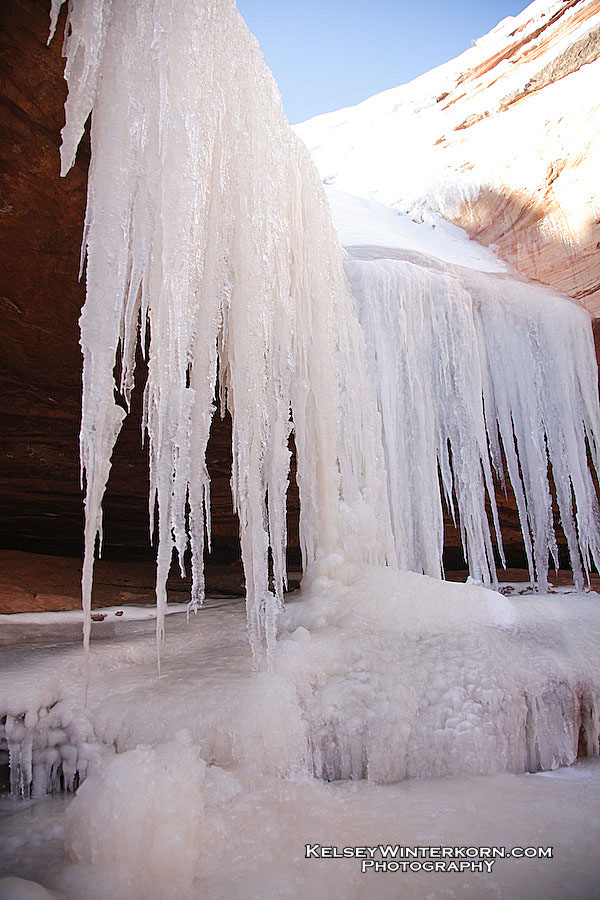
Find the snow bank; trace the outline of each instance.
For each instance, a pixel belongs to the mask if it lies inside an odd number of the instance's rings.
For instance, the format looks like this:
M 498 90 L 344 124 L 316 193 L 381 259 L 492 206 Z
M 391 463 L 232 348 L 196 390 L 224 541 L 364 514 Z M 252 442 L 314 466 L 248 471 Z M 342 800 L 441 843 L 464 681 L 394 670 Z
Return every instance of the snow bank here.
M 351 195 L 326 185 L 325 189 L 340 242 L 344 248 L 354 248 L 361 246 L 385 248 L 389 250 L 401 250 L 408 254 L 422 254 L 452 264 L 485 272 L 507 272 L 510 268 L 488 248 L 470 239 L 463 229 L 444 220 L 441 216 L 430 214 L 427 221 L 415 221 L 407 215 L 383 203 Z

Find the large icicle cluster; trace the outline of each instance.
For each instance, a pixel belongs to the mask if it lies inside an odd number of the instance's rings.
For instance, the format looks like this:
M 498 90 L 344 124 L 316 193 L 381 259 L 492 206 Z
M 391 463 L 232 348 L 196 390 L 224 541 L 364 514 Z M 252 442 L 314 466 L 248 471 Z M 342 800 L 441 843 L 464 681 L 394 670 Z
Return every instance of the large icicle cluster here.
M 532 578 L 546 587 L 549 555 L 557 561 L 549 467 L 578 587 L 590 565 L 600 563 L 600 515 L 587 455 L 598 465 L 600 424 L 589 316 L 556 294 L 515 279 L 485 274 L 398 251 L 356 250 L 346 268 L 360 310 L 357 314 L 322 186 L 305 149 L 287 125 L 275 83 L 233 0 L 74 0 L 69 7 L 65 44 L 69 90 L 61 151 L 63 175 L 69 170 L 90 112 L 92 153 L 83 252 L 87 259 L 87 298 L 80 321 L 84 359 L 81 461 L 86 483 L 86 521 L 83 584 L 85 646 L 89 641 L 93 559 L 102 531 L 101 507 L 112 451 L 131 398 L 138 338 L 148 361 L 143 426 L 149 440 L 151 532 L 158 512 L 157 637 L 163 637 L 167 577 L 175 549 L 181 565 L 191 542 L 193 608 L 204 600 L 203 555 L 211 524 L 206 449 L 217 394 L 233 419 L 233 500 L 238 516 L 246 581 L 249 634 L 256 662 L 273 660 L 276 618 L 285 589 L 286 507 L 291 432 L 295 436 L 301 506 L 300 533 L 305 567 L 332 552 L 365 564 L 397 561 L 400 567 L 441 576 L 443 540 L 442 494 L 459 523 L 472 575 L 487 584 L 496 580 L 494 540 L 503 561 L 492 470 L 502 481 L 505 468 L 515 493 Z M 63 0 L 52 0 L 53 29 Z
M 356 317 L 326 199 L 306 149 L 288 127 L 274 81 L 233 0 L 76 0 L 70 3 L 64 50 L 69 91 L 61 152 L 63 175 L 69 170 L 90 111 L 92 148 L 84 242 L 87 265 L 87 296 L 80 323 L 84 362 L 81 460 L 86 482 L 86 520 L 83 586 L 86 646 L 89 640 L 90 600 L 95 544 L 102 539 L 101 503 L 110 468 L 110 457 L 132 394 L 138 330 L 143 351 L 149 343 L 143 424 L 149 439 L 152 517 L 158 509 L 157 634 L 162 639 L 167 577 L 175 548 L 182 564 L 190 534 L 194 606 L 202 602 L 204 537 L 209 528 L 209 484 L 205 455 L 217 388 L 233 419 L 233 499 L 238 516 L 246 581 L 250 639 L 256 659 L 272 655 L 276 615 L 285 587 L 286 505 L 290 431 L 295 430 L 301 503 L 301 541 L 305 565 L 335 546 L 367 562 L 384 563 L 392 551 L 379 424 L 367 372 L 363 333 Z M 53 26 L 64 0 L 52 0 Z
M 551 472 L 562 525 L 567 540 L 576 586 L 583 588 L 583 572 L 600 563 L 600 517 L 594 484 L 588 464 L 588 449 L 597 472 L 600 429 L 595 355 L 589 313 L 547 288 L 510 276 L 490 274 L 443 263 L 423 255 L 356 247 L 346 267 L 359 305 L 359 314 L 366 333 L 370 363 L 381 407 L 393 527 L 400 567 L 438 576 L 442 573 L 443 525 L 439 470 L 446 502 L 459 523 L 471 575 L 487 584 L 496 580 L 496 567 L 486 507 L 486 494 L 502 559 L 492 468 L 503 483 L 506 470 L 514 492 L 532 580 L 546 591 L 550 557 L 558 567 L 550 477 Z M 382 253 L 398 258 L 375 258 Z

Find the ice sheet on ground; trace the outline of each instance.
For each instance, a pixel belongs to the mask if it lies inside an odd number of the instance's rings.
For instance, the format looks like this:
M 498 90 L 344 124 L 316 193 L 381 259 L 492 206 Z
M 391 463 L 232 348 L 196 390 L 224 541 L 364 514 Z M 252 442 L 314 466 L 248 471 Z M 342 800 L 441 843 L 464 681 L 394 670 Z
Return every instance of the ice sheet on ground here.
M 135 834 L 152 848 L 152 898 L 190 900 L 203 896 L 216 900 L 311 900 L 318 895 L 333 900 L 387 900 L 393 895 L 408 900 L 438 897 L 447 900 L 540 900 L 595 900 L 600 872 L 596 849 L 600 827 L 600 769 L 597 760 L 583 761 L 570 769 L 535 775 L 432 779 L 382 786 L 366 782 L 325 784 L 309 780 L 285 781 L 264 776 L 251 779 L 242 771 L 228 772 L 187 760 L 190 751 L 184 740 L 153 749 L 143 748 L 123 755 L 119 767 L 111 763 L 67 809 L 56 797 L 3 819 L 0 834 L 0 873 L 19 873 L 62 892 L 70 900 L 147 900 L 148 860 L 139 860 L 139 846 L 125 826 L 135 820 Z M 358 859 L 305 859 L 306 843 L 337 847 L 446 846 L 554 847 L 552 859 L 496 859 L 490 873 L 363 873 Z M 143 772 L 151 797 L 171 790 L 182 806 L 175 813 L 168 795 L 162 821 L 157 820 L 144 792 L 133 797 L 127 789 L 129 778 L 135 783 Z M 66 835 L 73 857 L 64 861 L 58 834 Z M 182 871 L 174 870 L 173 848 L 183 853 Z M 121 844 L 114 843 L 115 815 Z
M 507 597 L 474 585 L 453 584 L 397 570 L 353 566 L 332 554 L 308 574 L 305 590 L 289 599 L 277 645 L 275 673 L 254 673 L 246 639 L 243 604 L 230 603 L 207 609 L 189 621 L 174 615 L 165 646 L 163 676 L 156 679 L 153 641 L 149 634 L 123 635 L 92 645 L 92 675 L 87 710 L 82 691 L 82 653 L 76 645 L 13 647 L 1 649 L 0 715 L 8 715 L 1 737 L 12 758 L 15 793 L 39 795 L 61 783 L 70 786 L 96 769 L 101 755 L 165 741 L 185 728 L 205 761 L 223 766 L 243 765 L 258 773 L 288 777 L 312 774 L 330 779 L 349 778 L 391 782 L 405 777 L 551 769 L 574 761 L 580 742 L 597 754 L 600 687 L 600 602 L 597 594 L 560 594 Z

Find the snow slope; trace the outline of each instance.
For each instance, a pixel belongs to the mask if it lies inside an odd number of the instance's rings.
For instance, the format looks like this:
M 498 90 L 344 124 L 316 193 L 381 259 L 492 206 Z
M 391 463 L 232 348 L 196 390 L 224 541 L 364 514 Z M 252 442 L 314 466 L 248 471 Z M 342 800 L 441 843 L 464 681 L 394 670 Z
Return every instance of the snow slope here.
M 600 5 L 594 0 L 537 0 L 516 17 L 508 17 L 462 55 L 407 84 L 382 92 L 358 105 L 312 119 L 294 127 L 309 148 L 325 184 L 362 198 L 373 199 L 434 223 L 436 213 L 464 225 L 488 244 L 499 246 L 503 256 L 527 274 L 557 286 L 563 292 L 586 298 L 593 309 L 600 276 L 594 257 L 600 211 L 600 196 L 596 174 L 600 158 L 600 108 L 597 89 L 600 69 Z M 497 229 L 489 225 L 490 217 L 498 223 Z

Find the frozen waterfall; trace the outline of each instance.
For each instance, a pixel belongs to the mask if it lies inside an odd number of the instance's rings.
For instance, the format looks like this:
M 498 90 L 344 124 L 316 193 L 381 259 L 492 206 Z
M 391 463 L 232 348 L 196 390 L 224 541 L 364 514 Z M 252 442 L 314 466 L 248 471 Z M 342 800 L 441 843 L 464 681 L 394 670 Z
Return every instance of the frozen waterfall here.
M 159 646 L 163 635 L 167 577 L 174 550 L 182 566 L 189 540 L 192 552 L 192 608 L 204 601 L 203 554 L 210 531 L 209 481 L 205 458 L 210 425 L 218 401 L 231 412 L 233 424 L 232 494 L 239 521 L 246 586 L 249 636 L 256 663 L 273 661 L 277 617 L 285 592 L 286 508 L 291 432 L 295 437 L 301 507 L 300 532 L 304 568 L 335 552 L 360 564 L 393 564 L 438 576 L 442 575 L 443 498 L 458 519 L 472 575 L 487 584 L 495 581 L 494 531 L 499 560 L 503 560 L 492 474 L 502 480 L 505 469 L 514 489 L 532 576 L 545 586 L 550 555 L 557 559 L 549 466 L 578 586 L 588 568 L 600 560 L 599 512 L 587 454 L 597 468 L 600 422 L 590 321 L 586 313 L 557 295 L 510 277 L 489 275 L 405 254 L 356 252 L 345 266 L 322 187 L 306 150 L 286 123 L 275 83 L 233 0 L 77 0 L 70 4 L 65 43 L 68 96 L 61 154 L 63 175 L 70 169 L 90 111 L 92 152 L 83 252 L 87 260 L 87 296 L 80 323 L 84 362 L 81 462 L 85 482 L 84 643 L 89 644 L 93 559 L 102 535 L 102 503 L 114 445 L 130 402 L 138 339 L 149 363 L 142 424 L 149 441 L 151 532 L 158 512 L 157 627 Z M 52 0 L 53 28 L 64 0 Z
M 460 526 L 463 546 L 472 577 L 488 585 L 496 580 L 496 564 L 485 500 L 489 505 L 499 560 L 503 560 L 492 469 L 501 485 L 507 475 L 514 493 L 532 582 L 547 591 L 550 558 L 558 569 L 558 550 L 554 526 L 551 474 L 576 586 L 581 590 L 589 568 L 600 563 L 600 514 L 587 453 L 597 472 L 600 431 L 595 353 L 589 313 L 550 289 L 510 275 L 483 272 L 446 263 L 415 252 L 355 246 L 346 266 L 366 335 L 371 371 L 381 410 L 390 502 L 399 567 L 439 577 L 442 572 L 443 529 L 442 496 Z
M 356 317 L 328 205 L 307 150 L 288 127 L 274 81 L 233 0 L 130 2 L 126 0 L 80 0 L 70 5 L 64 49 L 69 90 L 61 152 L 63 174 L 69 170 L 90 111 L 92 152 L 83 250 L 87 258 L 87 294 L 80 325 L 84 360 L 81 463 L 86 482 L 86 519 L 83 594 L 88 644 L 92 571 L 96 540 L 102 538 L 101 504 L 109 473 L 111 454 L 132 393 L 138 333 L 143 351 L 149 342 L 143 425 L 149 439 L 151 528 L 158 507 L 157 634 L 162 639 L 168 570 L 175 549 L 182 566 L 189 535 L 192 552 L 192 606 L 202 604 L 204 536 L 209 532 L 209 480 L 204 458 L 217 390 L 233 421 L 233 498 L 239 521 L 247 595 L 249 635 L 256 661 L 272 655 L 276 617 L 285 589 L 286 509 L 291 431 L 295 434 L 301 502 L 300 536 L 305 567 L 336 547 L 367 563 L 383 564 L 393 557 L 378 414 L 367 372 L 363 333 Z M 53 0 L 52 20 L 55 24 L 63 0 Z M 121 376 L 116 384 L 113 371 L 118 360 Z

